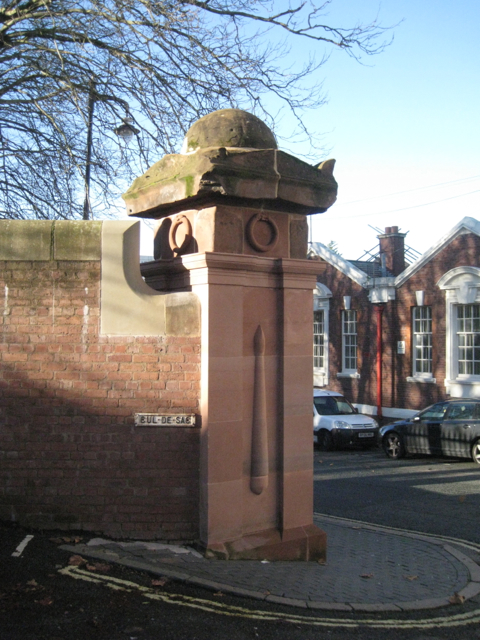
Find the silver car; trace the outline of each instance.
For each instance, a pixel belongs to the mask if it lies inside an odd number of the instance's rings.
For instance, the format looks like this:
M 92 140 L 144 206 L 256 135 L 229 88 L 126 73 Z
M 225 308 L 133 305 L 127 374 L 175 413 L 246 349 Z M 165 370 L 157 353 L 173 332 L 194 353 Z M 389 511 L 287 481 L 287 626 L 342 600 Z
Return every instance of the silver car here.
M 377 442 L 378 424 L 373 418 L 360 414 L 347 399 L 337 392 L 321 389 L 314 389 L 313 406 L 313 426 L 314 444 L 327 451 L 346 445 L 359 444 L 365 447 L 370 446 L 376 446 Z

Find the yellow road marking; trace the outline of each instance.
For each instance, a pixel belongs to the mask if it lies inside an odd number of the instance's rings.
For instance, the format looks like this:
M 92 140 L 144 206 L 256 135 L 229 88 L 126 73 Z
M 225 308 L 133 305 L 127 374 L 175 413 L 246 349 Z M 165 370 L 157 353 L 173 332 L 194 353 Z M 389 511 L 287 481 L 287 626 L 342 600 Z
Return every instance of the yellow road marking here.
M 472 611 L 448 616 L 440 616 L 415 620 L 387 619 L 383 620 L 367 619 L 358 620 L 350 618 L 321 618 L 307 615 L 301 616 L 296 614 L 264 611 L 256 609 L 252 610 L 219 602 L 177 594 L 160 593 L 154 589 L 132 582 L 97 573 L 93 574 L 74 566 L 68 566 L 59 570 L 61 574 L 72 578 L 100 584 L 111 589 L 132 592 L 137 592 L 149 599 L 167 603 L 201 610 L 210 613 L 232 617 L 238 617 L 261 621 L 286 622 L 311 626 L 352 628 L 365 627 L 375 628 L 420 629 L 445 628 L 463 626 L 469 624 L 480 623 L 480 608 Z

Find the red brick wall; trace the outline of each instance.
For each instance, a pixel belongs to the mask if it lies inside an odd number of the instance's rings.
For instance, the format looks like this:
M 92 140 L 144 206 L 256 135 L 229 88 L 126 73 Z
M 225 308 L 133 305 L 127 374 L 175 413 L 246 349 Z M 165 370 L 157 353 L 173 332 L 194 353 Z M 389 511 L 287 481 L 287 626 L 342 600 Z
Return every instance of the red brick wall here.
M 2 332 L 0 338 L 0 518 L 46 528 L 83 529 L 117 537 L 172 540 L 194 540 L 198 534 L 198 484 L 199 428 L 134 427 L 134 412 L 171 413 L 198 413 L 200 345 L 199 338 L 159 337 L 111 337 L 99 335 L 100 294 L 100 262 L 44 262 L 0 261 L 0 304 Z
M 480 239 L 476 234 L 468 233 L 457 237 L 403 284 L 397 291 L 398 328 L 397 339 L 406 341 L 406 355 L 396 357 L 397 382 L 391 406 L 404 406 L 408 408 L 416 409 L 446 398 L 445 380 L 446 370 L 446 355 L 445 292 L 437 288 L 437 283 L 444 274 L 457 267 L 468 266 L 479 266 Z M 412 307 L 416 305 L 414 292 L 418 290 L 425 290 L 425 304 L 432 307 L 433 376 L 436 380 L 436 384 L 423 384 L 416 382 L 407 382 L 406 377 L 412 375 L 411 315 Z

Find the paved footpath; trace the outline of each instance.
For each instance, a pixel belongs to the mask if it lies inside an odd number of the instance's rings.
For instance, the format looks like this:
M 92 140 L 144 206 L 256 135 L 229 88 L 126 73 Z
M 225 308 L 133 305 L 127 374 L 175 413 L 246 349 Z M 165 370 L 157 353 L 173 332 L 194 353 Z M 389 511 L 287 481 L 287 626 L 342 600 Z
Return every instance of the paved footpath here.
M 94 538 L 85 544 L 67 545 L 61 547 L 77 554 L 127 566 L 211 589 L 278 603 L 306 608 L 343 611 L 400 611 L 441 607 L 462 602 L 480 593 L 480 545 L 414 533 L 316 514 L 314 523 L 328 533 L 327 563 L 323 565 L 313 562 L 228 561 L 207 559 L 191 548 L 147 542 L 123 542 Z

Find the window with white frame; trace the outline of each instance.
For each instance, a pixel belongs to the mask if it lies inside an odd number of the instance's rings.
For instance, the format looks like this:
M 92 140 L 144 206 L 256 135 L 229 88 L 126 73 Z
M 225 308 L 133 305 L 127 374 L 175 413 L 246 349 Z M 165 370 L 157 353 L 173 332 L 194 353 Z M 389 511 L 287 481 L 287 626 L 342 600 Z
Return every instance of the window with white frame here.
M 418 376 L 431 377 L 432 373 L 432 308 L 429 306 L 418 306 L 413 308 L 412 328 L 413 330 L 413 376 Z
M 324 309 L 314 310 L 314 368 L 317 369 L 325 370 L 325 313 Z
M 342 313 L 342 369 L 343 373 L 352 373 L 357 371 L 357 312 L 354 310 L 344 310 Z
M 451 396 L 464 398 L 480 396 L 480 268 L 471 266 L 455 267 L 443 275 L 437 283 L 438 288 L 445 291 L 446 312 L 445 316 L 446 328 L 446 375 L 445 384 L 446 392 Z
M 465 305 L 457 305 L 457 326 L 456 330 L 457 336 L 458 362 L 458 374 L 461 376 L 480 376 L 480 304 L 469 304 Z
M 314 386 L 320 387 L 328 385 L 328 362 L 329 318 L 329 299 L 332 295 L 330 290 L 324 284 L 318 283 L 314 292 L 313 319 L 313 362 Z

